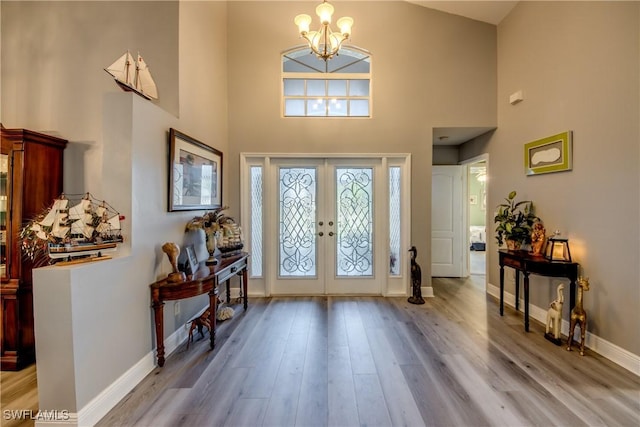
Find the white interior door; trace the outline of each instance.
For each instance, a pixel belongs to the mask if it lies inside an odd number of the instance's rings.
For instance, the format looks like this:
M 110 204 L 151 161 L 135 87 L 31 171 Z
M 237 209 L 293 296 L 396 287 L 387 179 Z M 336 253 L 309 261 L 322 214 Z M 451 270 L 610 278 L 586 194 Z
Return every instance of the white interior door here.
M 462 205 L 463 195 L 463 182 L 465 170 L 465 166 L 432 166 L 432 277 L 461 277 L 463 261 L 463 226 L 464 226 Z
M 271 288 L 272 294 L 380 294 L 385 279 L 384 260 L 387 253 L 384 245 L 375 245 L 379 236 L 385 236 L 386 221 L 381 213 L 384 199 L 384 186 L 378 184 L 381 180 L 381 160 L 375 159 L 272 159 L 272 181 L 277 199 L 270 216 L 277 223 L 276 238 L 271 240 L 271 249 L 277 253 L 277 269 Z

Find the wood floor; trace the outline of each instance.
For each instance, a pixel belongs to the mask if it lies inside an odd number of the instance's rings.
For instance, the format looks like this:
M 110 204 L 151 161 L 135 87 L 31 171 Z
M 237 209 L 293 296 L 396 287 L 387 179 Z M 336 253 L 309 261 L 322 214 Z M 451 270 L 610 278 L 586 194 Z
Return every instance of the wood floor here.
M 533 320 L 529 334 L 524 332 L 522 316 L 507 307 L 504 318 L 499 316 L 497 302 L 483 292 L 483 276 L 472 276 L 469 280 L 434 279 L 435 298 L 428 299 L 424 305 L 410 305 L 405 298 L 354 297 L 304 297 L 251 299 L 248 311 L 243 313 L 239 306 L 233 320 L 223 322 L 218 329 L 216 350 L 208 351 L 208 336 L 186 349 L 184 345 L 168 358 L 164 368 L 157 368 L 99 422 L 99 426 L 536 426 L 640 426 L 640 378 L 587 349 L 584 358 L 575 351 L 570 352 L 543 339 L 543 326 Z

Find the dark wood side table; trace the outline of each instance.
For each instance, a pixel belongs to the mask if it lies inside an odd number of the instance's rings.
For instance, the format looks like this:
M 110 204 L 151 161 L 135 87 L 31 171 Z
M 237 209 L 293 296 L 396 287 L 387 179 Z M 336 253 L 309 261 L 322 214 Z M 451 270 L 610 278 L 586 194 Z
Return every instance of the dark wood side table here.
M 515 251 L 500 249 L 499 254 L 500 276 L 500 314 L 502 317 L 504 310 L 504 266 L 515 268 L 515 304 L 516 312 L 519 308 L 519 273 L 522 272 L 524 276 L 524 321 L 525 331 L 529 332 L 529 274 L 533 273 L 539 275 L 553 277 L 562 277 L 570 279 L 570 310 L 575 306 L 576 284 L 578 276 L 579 263 L 571 262 L 550 261 L 542 256 L 534 256 L 523 250 Z
M 186 281 L 175 283 L 171 283 L 164 279 L 150 285 L 152 305 L 154 309 L 158 364 L 161 368 L 165 363 L 164 350 L 163 311 L 164 301 L 184 299 L 208 293 L 210 301 L 210 348 L 213 349 L 215 345 L 216 313 L 217 309 L 218 287 L 221 283 L 227 282 L 227 301 L 229 297 L 229 278 L 240 274 L 242 282 L 241 288 L 243 297 L 243 306 L 245 311 L 248 306 L 247 287 L 248 283 L 247 268 L 248 253 L 244 252 L 227 258 L 222 258 L 219 264 L 214 266 L 201 265 L 194 275 L 188 277 Z

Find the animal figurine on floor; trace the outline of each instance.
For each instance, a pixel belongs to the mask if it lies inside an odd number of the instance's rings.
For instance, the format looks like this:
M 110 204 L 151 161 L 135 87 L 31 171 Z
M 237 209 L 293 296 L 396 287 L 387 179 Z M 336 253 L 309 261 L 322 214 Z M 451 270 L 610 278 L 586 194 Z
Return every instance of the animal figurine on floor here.
M 408 302 L 415 304 L 424 304 L 425 302 L 421 294 L 421 269 L 416 260 L 417 254 L 417 250 L 415 246 L 412 246 L 409 252 L 411 252 L 411 269 L 412 291 L 412 296 L 408 298 Z
M 545 337 L 560 346 L 561 329 L 562 311 L 564 300 L 563 292 L 564 286 L 563 284 L 559 284 L 557 288 L 557 299 L 551 302 L 547 313 Z M 549 334 L 551 329 L 553 334 Z
M 570 320 L 570 327 L 567 342 L 567 350 L 571 351 L 572 342 L 576 325 L 580 325 L 581 334 L 580 351 L 580 355 L 584 356 L 585 336 L 586 332 L 587 314 L 583 307 L 583 294 L 585 291 L 589 291 L 589 279 L 587 278 L 579 277 L 577 283 L 578 287 L 576 305 L 571 311 Z
M 231 307 L 223 307 L 218 309 L 216 319 L 219 321 L 223 321 L 232 318 L 235 312 L 233 308 Z
M 210 318 L 210 310 L 208 309 L 198 317 L 192 320 L 188 335 L 187 348 L 188 349 L 191 341 L 193 340 L 193 331 L 197 328 L 202 338 L 204 338 L 203 328 L 206 327 L 209 332 L 211 329 L 209 318 Z

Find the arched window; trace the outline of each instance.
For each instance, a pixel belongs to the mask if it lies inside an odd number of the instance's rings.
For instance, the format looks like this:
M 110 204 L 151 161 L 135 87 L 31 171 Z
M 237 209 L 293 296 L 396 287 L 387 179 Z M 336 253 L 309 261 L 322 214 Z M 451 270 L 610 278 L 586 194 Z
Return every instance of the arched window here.
M 371 54 L 365 50 L 352 46 L 343 46 L 338 55 L 327 61 L 317 58 L 305 45 L 286 50 L 282 55 L 283 113 L 284 117 L 371 117 L 370 95 L 371 91 Z

